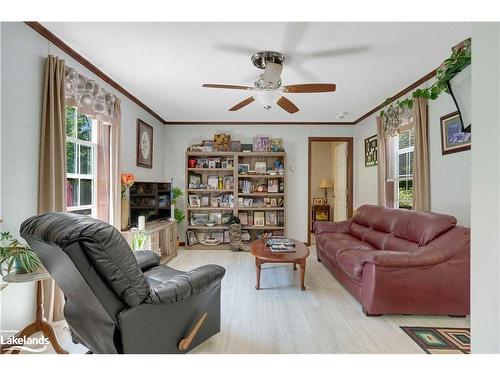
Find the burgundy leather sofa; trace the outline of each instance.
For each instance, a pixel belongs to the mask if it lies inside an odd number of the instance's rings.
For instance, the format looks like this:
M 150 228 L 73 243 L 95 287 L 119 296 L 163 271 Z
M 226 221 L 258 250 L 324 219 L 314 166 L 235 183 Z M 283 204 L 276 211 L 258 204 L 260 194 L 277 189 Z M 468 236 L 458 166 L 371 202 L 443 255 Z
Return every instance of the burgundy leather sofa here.
M 395 314 L 428 314 L 462 316 L 470 314 L 470 229 L 456 225 L 456 219 L 452 216 L 427 212 L 393 209 L 370 205 L 365 205 L 358 208 L 351 219 L 340 222 L 315 222 L 316 247 L 318 257 L 338 280 L 361 304 L 366 315 Z

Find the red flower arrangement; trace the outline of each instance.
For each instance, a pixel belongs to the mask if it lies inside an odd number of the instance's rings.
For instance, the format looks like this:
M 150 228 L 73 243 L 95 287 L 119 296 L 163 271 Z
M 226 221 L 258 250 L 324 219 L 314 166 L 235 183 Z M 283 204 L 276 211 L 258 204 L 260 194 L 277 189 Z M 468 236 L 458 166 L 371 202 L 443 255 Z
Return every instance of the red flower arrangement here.
M 135 182 L 135 177 L 133 174 L 129 173 L 122 173 L 121 176 L 121 199 L 125 199 L 125 194 L 128 188 L 129 189 Z

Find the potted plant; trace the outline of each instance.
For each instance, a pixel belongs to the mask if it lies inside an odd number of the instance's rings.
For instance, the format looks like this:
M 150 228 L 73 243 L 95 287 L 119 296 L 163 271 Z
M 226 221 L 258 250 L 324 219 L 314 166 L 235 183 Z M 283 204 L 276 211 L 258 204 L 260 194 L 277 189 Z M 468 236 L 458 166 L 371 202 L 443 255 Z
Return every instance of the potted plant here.
M 135 182 L 135 176 L 130 173 L 122 173 L 121 176 L 121 230 L 127 230 L 129 223 L 129 218 L 130 204 L 128 194 L 127 194 L 129 189 Z
M 42 268 L 41 262 L 35 253 L 26 245 L 21 244 L 17 239 L 13 238 L 9 232 L 2 232 L 0 235 L 0 275 L 3 277 L 15 269 L 17 273 L 29 273 L 34 272 Z
M 171 191 L 171 204 L 172 204 L 174 208 L 173 212 L 173 216 L 177 223 L 181 223 L 184 219 L 185 218 L 185 214 L 183 210 L 174 206 L 176 205 L 179 197 L 183 196 L 183 191 L 178 187 L 173 187 Z M 177 245 L 179 245 L 179 237 L 177 237 Z

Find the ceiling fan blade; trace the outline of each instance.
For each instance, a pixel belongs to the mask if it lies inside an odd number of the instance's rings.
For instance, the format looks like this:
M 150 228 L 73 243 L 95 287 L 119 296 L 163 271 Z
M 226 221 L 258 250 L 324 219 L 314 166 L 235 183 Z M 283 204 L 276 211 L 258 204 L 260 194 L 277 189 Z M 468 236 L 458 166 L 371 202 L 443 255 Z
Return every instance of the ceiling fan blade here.
M 252 96 L 240 102 L 228 110 L 231 111 L 236 111 L 242 108 L 255 101 L 254 97 Z
M 299 111 L 298 107 L 297 107 L 289 100 L 283 96 L 281 96 L 279 100 L 277 102 L 278 105 L 286 111 L 291 114 L 293 114 Z
M 283 87 L 283 92 L 290 93 L 307 93 L 330 92 L 334 92 L 336 89 L 336 84 L 331 84 L 317 83 L 315 84 L 303 84 L 291 85 L 287 85 Z
M 203 84 L 202 87 L 206 88 L 210 88 L 229 89 L 250 90 L 251 90 L 255 89 L 253 87 L 245 86 L 234 85 L 218 84 Z

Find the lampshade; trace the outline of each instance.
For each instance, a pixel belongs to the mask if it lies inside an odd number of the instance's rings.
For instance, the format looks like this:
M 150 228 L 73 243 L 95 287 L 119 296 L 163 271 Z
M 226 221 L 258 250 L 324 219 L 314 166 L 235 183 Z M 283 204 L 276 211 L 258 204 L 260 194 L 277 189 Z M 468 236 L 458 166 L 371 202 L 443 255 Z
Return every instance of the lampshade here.
M 321 180 L 319 188 L 332 188 L 332 185 L 330 180 L 326 178 L 322 178 L 322 180 Z
M 450 80 L 448 84 L 449 91 L 453 98 L 458 109 L 465 133 L 471 131 L 471 108 L 472 104 L 471 97 L 471 65 L 469 65 Z
M 280 93 L 275 90 L 263 89 L 259 90 L 255 90 L 255 96 L 257 100 L 264 109 L 268 110 L 272 108 L 272 107 L 276 102 Z

